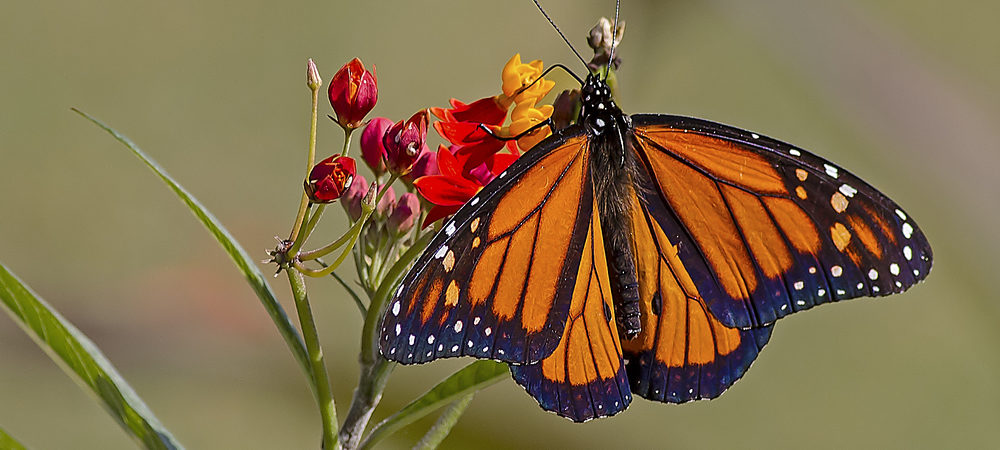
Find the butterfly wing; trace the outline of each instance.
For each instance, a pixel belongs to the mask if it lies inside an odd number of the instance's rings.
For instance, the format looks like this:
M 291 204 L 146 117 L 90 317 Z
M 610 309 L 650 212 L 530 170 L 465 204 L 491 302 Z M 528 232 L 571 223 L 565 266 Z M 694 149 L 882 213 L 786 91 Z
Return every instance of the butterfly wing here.
M 785 315 L 823 303 L 864 296 L 879 296 L 903 291 L 928 275 L 932 254 L 928 242 L 913 220 L 895 203 L 857 177 L 819 157 L 785 143 L 719 124 L 690 118 L 660 115 L 633 115 L 636 155 L 650 179 L 642 194 L 647 205 L 664 204 L 658 223 L 679 257 L 709 312 L 724 326 L 737 328 L 762 327 Z
M 407 275 L 389 302 L 383 318 L 379 349 L 387 359 L 405 364 L 426 362 L 441 357 L 471 356 L 513 363 L 530 363 L 540 361 L 554 351 L 563 335 L 573 296 L 574 281 L 589 232 L 589 222 L 593 213 L 592 186 L 587 178 L 589 150 L 581 129 L 575 127 L 566 130 L 526 153 L 462 207 L 435 237 Z
M 623 343 L 631 389 L 636 394 L 651 400 L 675 403 L 718 396 L 742 376 L 770 337 L 771 326 L 742 330 L 725 326 L 709 311 L 690 274 L 678 255 L 678 244 L 670 242 L 660 223 L 668 212 L 662 202 L 652 201 L 646 204 L 633 197 L 632 224 L 638 280 L 642 331 L 634 338 Z
M 568 317 L 557 348 L 546 359 L 534 364 L 511 366 L 512 377 L 538 401 L 541 407 L 577 422 L 613 415 L 625 409 L 631 401 L 631 397 L 615 318 L 611 283 L 600 218 L 594 206 L 581 258 L 576 273 Z

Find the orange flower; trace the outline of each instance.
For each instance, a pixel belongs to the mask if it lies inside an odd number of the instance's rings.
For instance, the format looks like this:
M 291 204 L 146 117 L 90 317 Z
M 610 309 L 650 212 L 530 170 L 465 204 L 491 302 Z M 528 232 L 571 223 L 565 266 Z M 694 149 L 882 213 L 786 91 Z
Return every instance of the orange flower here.
M 512 101 L 519 104 L 525 102 L 536 102 L 547 94 L 555 85 L 554 81 L 542 79 L 536 82 L 543 72 L 543 64 L 541 60 L 535 60 L 526 64 L 521 62 L 520 55 L 516 53 L 506 64 L 502 72 L 502 82 L 503 100 L 508 107 Z
M 524 132 L 547 119 L 552 115 L 554 109 L 552 105 L 544 105 L 536 109 L 534 102 L 524 102 L 516 105 L 511 114 L 511 123 L 507 128 L 507 134 L 511 136 L 516 136 Z M 519 147 L 524 151 L 528 150 L 544 139 L 551 135 L 551 127 L 542 127 L 521 138 L 517 142 Z

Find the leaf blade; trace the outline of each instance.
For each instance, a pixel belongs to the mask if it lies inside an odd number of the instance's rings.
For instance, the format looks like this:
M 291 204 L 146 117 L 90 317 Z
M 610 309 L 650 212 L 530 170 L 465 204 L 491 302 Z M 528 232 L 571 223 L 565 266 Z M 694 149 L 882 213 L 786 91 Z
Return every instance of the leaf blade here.
M 141 444 L 150 449 L 178 449 L 183 448 L 158 420 L 93 342 L 56 311 L 0 263 L 0 303 L 19 326 L 69 375 L 104 405 L 115 420 Z M 0 445 L 4 441 L 0 435 Z
M 196 198 L 169 175 L 166 170 L 139 148 L 131 139 L 97 119 L 73 107 L 72 110 L 110 134 L 118 141 L 124 145 L 174 191 L 177 196 L 181 199 L 216 239 L 244 275 L 294 355 L 300 366 L 307 376 L 311 388 L 315 393 L 316 387 L 312 382 L 311 368 L 303 339 L 277 299 L 275 294 L 254 261 L 217 218 L 202 205 Z
M 376 426 L 361 445 L 360 448 L 365 449 L 371 448 L 381 440 L 402 428 L 427 415 L 443 406 L 456 401 L 469 394 L 474 393 L 499 381 L 509 374 L 509 370 L 506 364 L 488 360 L 482 360 L 471 363 L 450 376 L 423 395 L 381 422 Z

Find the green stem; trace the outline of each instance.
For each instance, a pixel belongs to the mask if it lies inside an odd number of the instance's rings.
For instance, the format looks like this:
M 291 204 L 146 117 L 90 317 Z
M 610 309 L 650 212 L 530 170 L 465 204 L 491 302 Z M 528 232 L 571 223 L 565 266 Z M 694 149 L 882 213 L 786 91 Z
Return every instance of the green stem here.
M 384 311 L 385 304 L 388 300 L 390 294 L 400 281 L 410 263 L 418 257 L 429 243 L 433 235 L 429 234 L 423 237 L 404 253 L 389 271 L 381 282 L 379 287 L 370 303 L 362 334 L 361 362 L 369 364 L 380 359 L 378 353 L 378 340 L 379 336 L 377 332 L 379 322 Z
M 315 152 L 316 146 L 317 124 L 319 90 L 319 84 L 314 87 L 310 87 L 312 95 L 309 142 L 309 148 L 306 171 L 307 178 L 315 163 Z M 308 206 L 310 203 L 305 191 L 303 191 L 296 219 L 289 237 L 289 241 L 296 241 L 306 214 Z
M 295 240 L 288 252 L 289 258 L 294 259 L 300 249 L 315 228 L 327 205 L 325 204 L 318 204 L 315 210 L 301 231 L 300 235 Z
M 340 443 L 343 448 L 349 450 L 356 449 L 373 412 L 381 397 L 389 377 L 395 364 L 383 359 L 379 359 L 370 363 L 362 363 L 358 386 L 354 392 L 351 405 L 339 434 Z
M 293 294 L 302 332 L 309 358 L 317 402 L 321 416 L 323 432 L 323 449 L 334 449 L 337 441 L 337 422 L 335 405 L 319 339 L 312 313 L 303 277 L 299 272 L 286 271 Z
M 435 424 L 414 447 L 414 449 L 429 450 L 437 448 L 440 444 L 448 435 L 461 416 L 465 411 L 475 396 L 475 393 L 470 393 L 460 398 L 448 406 L 446 410 L 442 412 Z

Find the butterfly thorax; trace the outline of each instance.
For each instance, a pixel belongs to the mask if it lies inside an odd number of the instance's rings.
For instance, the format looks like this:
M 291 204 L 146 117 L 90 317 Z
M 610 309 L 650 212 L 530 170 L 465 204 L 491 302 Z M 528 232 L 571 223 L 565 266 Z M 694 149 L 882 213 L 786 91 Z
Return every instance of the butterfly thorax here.
M 634 179 L 639 173 L 631 145 L 634 139 L 631 121 L 614 102 L 609 86 L 597 76 L 590 74 L 581 90 L 582 106 L 578 122 L 585 127 L 591 147 L 590 174 L 592 179 L 605 241 L 608 251 L 608 264 L 614 271 L 616 286 L 614 291 L 616 319 L 623 338 L 630 339 L 641 331 L 638 288 L 631 230 L 631 209 L 634 205 L 627 200 L 635 197 L 633 191 Z

